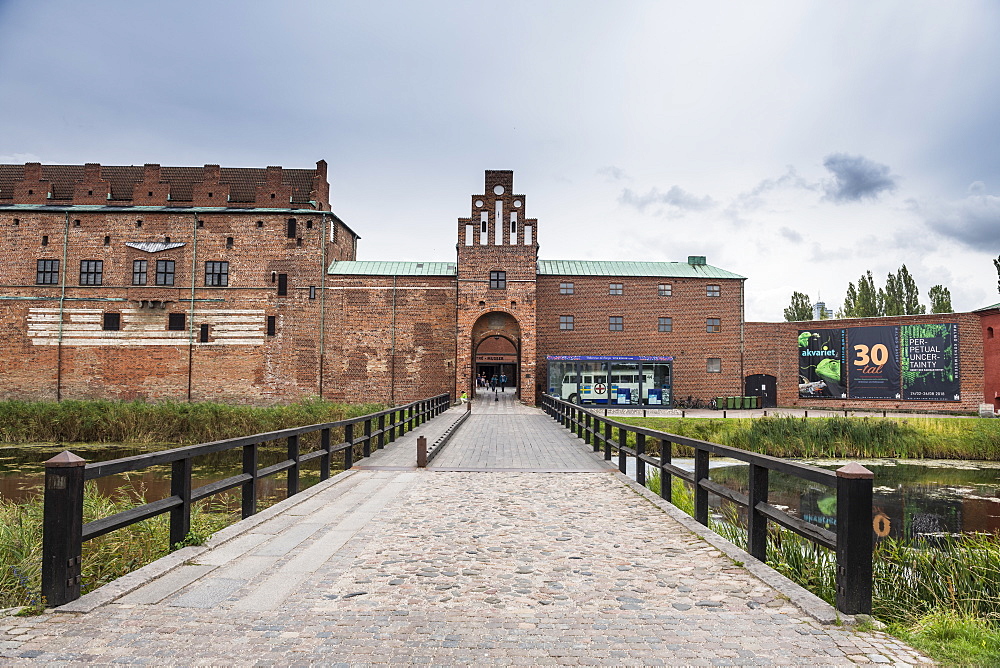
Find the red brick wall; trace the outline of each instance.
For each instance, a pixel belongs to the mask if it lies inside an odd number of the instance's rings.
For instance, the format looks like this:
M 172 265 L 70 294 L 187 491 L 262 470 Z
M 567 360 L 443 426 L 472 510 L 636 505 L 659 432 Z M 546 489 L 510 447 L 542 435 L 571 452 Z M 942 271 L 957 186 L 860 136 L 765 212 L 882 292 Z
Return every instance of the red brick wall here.
M 976 411 L 983 395 L 984 364 L 982 324 L 979 315 L 972 313 L 947 314 L 793 322 L 789 323 L 746 323 L 747 336 L 746 351 L 746 374 L 768 374 L 777 377 L 777 405 L 789 407 L 892 409 L 908 409 L 924 411 Z M 822 399 L 803 399 L 798 397 L 798 332 L 813 329 L 837 329 L 854 327 L 903 325 L 921 323 L 958 323 L 961 384 L 961 402 L 952 402 Z
M 991 310 L 980 313 L 981 319 L 983 350 L 984 382 L 984 390 L 983 403 L 991 404 L 995 410 L 1000 410 L 1000 310 Z
M 742 393 L 740 339 L 742 280 L 689 278 L 554 276 L 538 276 L 538 368 L 544 376 L 547 355 L 642 355 L 673 356 L 673 389 L 675 397 L 692 397 L 703 400 Z M 574 315 L 574 330 L 560 330 L 560 315 Z M 623 331 L 609 331 L 609 316 L 623 316 Z M 706 318 L 718 318 L 721 322 L 721 332 L 707 333 Z M 659 317 L 672 317 L 672 332 L 658 332 Z M 708 373 L 707 358 L 721 358 L 721 373 Z M 658 297 L 658 286 L 662 283 L 671 284 L 671 296 Z M 706 288 L 708 284 L 720 285 L 720 297 L 708 297 Z M 573 282 L 573 295 L 560 294 L 560 282 Z M 622 283 L 623 295 L 609 295 L 610 283 Z

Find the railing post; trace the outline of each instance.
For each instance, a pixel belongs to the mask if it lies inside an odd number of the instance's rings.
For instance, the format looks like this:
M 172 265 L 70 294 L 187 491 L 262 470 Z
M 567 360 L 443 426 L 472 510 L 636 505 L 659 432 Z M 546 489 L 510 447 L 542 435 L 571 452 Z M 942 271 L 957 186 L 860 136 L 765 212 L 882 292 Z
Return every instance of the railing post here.
M 593 438 L 592 429 L 592 416 L 589 411 L 584 414 L 584 432 L 585 442 L 588 446 L 594 444 L 595 439 Z
M 604 460 L 611 461 L 612 457 L 611 449 L 612 433 L 612 425 L 606 421 L 604 423 Z
M 64 451 L 45 462 L 45 485 L 44 500 L 41 593 L 48 608 L 65 604 L 80 597 L 84 477 L 86 460 L 68 451 Z
M 354 429 L 354 424 L 352 423 L 344 426 L 345 442 L 347 446 L 344 450 L 344 471 L 348 470 L 353 467 L 354 453 L 354 439 L 353 435 Z
M 190 532 L 191 512 L 191 498 L 192 484 L 191 480 L 192 468 L 192 461 L 190 457 L 172 462 L 171 485 L 171 495 L 179 497 L 181 501 L 181 505 L 170 510 L 169 531 L 169 544 L 171 548 L 179 543 L 183 543 Z
M 364 437 L 362 449 L 362 457 L 365 458 L 370 457 L 371 453 L 371 445 L 372 421 L 370 417 L 364 420 Z
M 242 518 L 245 519 L 256 513 L 257 501 L 257 494 L 256 485 L 258 465 L 258 443 L 253 443 L 243 447 L 243 473 L 250 476 L 250 479 L 242 484 L 241 489 L 241 504 Z
M 376 442 L 376 449 L 383 449 L 385 445 L 385 415 L 383 414 L 378 416 L 378 429 L 379 433 Z
M 287 472 L 287 498 L 299 492 L 299 435 L 292 435 L 287 438 L 287 453 L 288 459 L 294 462 Z
M 413 427 L 414 411 L 414 407 L 412 403 L 407 407 L 406 412 L 407 413 L 406 420 L 405 431 L 407 432 L 412 431 Z
M 672 475 L 662 466 L 671 462 L 672 452 L 672 442 L 665 439 L 660 439 L 660 453 L 659 457 L 660 465 L 659 469 L 660 477 L 660 497 L 668 502 L 672 503 Z
M 626 453 L 624 449 L 627 444 L 627 430 L 623 427 L 619 427 L 618 432 L 618 449 L 619 471 L 623 474 L 627 472 Z
M 768 517 L 756 509 L 757 503 L 768 503 L 769 471 L 766 467 L 751 463 L 749 471 L 748 500 L 748 552 L 755 558 L 762 562 L 766 562 L 766 549 L 768 526 Z
M 331 461 L 331 440 L 329 427 L 321 430 L 321 448 L 325 454 L 320 457 L 320 480 L 326 480 L 330 477 Z
M 873 542 L 872 517 L 873 473 L 859 464 L 851 463 L 836 470 L 837 480 L 837 561 L 836 608 L 846 614 L 870 614 L 872 605 L 872 587 L 873 569 L 872 558 Z
M 579 438 L 583 439 L 585 434 L 584 429 L 584 417 L 587 413 L 583 409 L 578 407 L 576 413 L 576 418 L 575 429 L 576 433 Z
M 425 436 L 419 436 L 417 440 L 416 461 L 418 468 L 425 468 L 427 465 L 427 444 Z
M 694 485 L 695 517 L 696 521 L 708 527 L 708 491 L 700 486 L 700 481 L 709 478 L 709 451 L 695 448 L 695 455 Z
M 389 414 L 389 423 L 388 442 L 393 443 L 396 439 L 397 419 L 397 415 L 398 411 L 394 408 Z
M 640 485 L 644 487 L 646 486 L 646 474 L 645 463 L 642 458 L 645 453 L 645 434 L 636 432 L 636 451 L 637 455 L 636 460 L 636 482 Z

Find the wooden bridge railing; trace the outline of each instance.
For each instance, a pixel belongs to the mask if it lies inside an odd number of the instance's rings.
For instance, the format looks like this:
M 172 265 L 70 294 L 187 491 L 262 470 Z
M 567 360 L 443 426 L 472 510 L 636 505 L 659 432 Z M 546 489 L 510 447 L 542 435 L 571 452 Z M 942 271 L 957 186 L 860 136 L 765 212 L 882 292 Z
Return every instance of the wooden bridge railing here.
M 243 519 L 257 512 L 256 480 L 287 471 L 287 496 L 298 494 L 300 465 L 319 458 L 320 480 L 329 479 L 332 455 L 343 452 L 343 470 L 352 468 L 356 449 L 362 458 L 370 456 L 373 442 L 376 450 L 450 408 L 450 394 L 444 394 L 363 416 L 190 446 L 103 462 L 89 463 L 67 450 L 46 462 L 43 532 L 42 593 L 48 606 L 59 606 L 80 597 L 82 542 L 164 513 L 170 513 L 170 546 L 183 542 L 190 532 L 192 503 L 236 487 L 241 490 Z M 85 481 L 171 463 L 171 496 L 84 524 L 83 519 L 83 490 Z M 243 471 L 237 475 L 198 487 L 192 488 L 192 462 L 197 456 L 241 448 Z M 259 445 L 283 439 L 287 442 L 287 458 L 270 466 L 258 468 Z M 320 447 L 303 455 L 299 449 L 300 436 L 320 432 Z M 331 444 L 331 429 L 343 428 L 343 442 Z
M 617 451 L 620 472 L 625 473 L 627 454 L 636 458 L 636 482 L 646 486 L 646 465 L 656 467 L 660 475 L 660 497 L 671 502 L 672 476 L 676 476 L 691 485 L 694 491 L 694 517 L 700 523 L 708 527 L 709 509 L 708 496 L 710 492 L 747 509 L 748 553 L 762 562 L 766 560 L 766 544 L 769 520 L 836 552 L 836 608 L 846 614 L 870 613 L 872 593 L 872 551 L 873 547 L 872 510 L 873 473 L 857 463 L 848 464 L 835 472 L 723 445 L 622 423 L 549 395 L 543 395 L 542 406 L 547 413 L 599 452 L 603 449 L 605 460 L 612 461 L 612 450 Z M 835 488 L 837 498 L 836 533 L 788 514 L 768 502 L 768 479 L 771 470 Z M 747 495 L 712 481 L 709 474 L 709 457 L 714 454 L 744 461 L 750 465 Z M 694 471 L 690 472 L 671 464 L 672 443 L 693 448 L 695 455 Z M 634 434 L 635 447 L 628 447 L 628 434 Z M 655 443 L 659 456 L 655 457 L 647 453 Z

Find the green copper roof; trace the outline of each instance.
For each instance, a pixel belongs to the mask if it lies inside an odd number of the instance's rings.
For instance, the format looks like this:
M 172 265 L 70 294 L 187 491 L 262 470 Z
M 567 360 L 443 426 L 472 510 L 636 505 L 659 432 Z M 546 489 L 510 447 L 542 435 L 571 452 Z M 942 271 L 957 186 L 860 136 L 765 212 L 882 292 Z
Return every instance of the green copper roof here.
M 456 264 L 447 262 L 406 262 L 384 261 L 334 261 L 329 268 L 328 273 L 334 275 L 415 276 L 419 275 L 432 276 L 456 276 Z
M 972 312 L 978 312 L 992 310 L 996 309 L 1000 309 L 1000 303 L 999 303 L 997 304 L 996 304 L 976 309 Z
M 746 277 L 706 264 L 694 265 L 683 262 L 606 261 L 591 261 L 577 260 L 571 261 L 549 260 L 538 260 L 538 275 L 590 276 L 637 276 L 660 277 L 695 278 L 745 279 Z

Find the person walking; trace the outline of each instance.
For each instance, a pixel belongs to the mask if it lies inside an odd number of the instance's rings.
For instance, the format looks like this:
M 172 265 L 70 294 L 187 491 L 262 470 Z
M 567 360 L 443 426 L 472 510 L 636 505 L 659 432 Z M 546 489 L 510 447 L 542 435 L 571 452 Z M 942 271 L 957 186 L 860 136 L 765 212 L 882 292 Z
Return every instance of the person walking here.
M 505 388 L 507 380 L 507 377 L 505 373 L 501 373 L 500 380 L 501 392 L 505 392 Z

